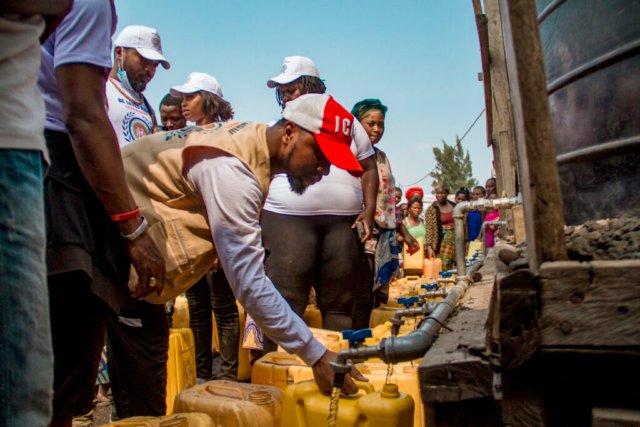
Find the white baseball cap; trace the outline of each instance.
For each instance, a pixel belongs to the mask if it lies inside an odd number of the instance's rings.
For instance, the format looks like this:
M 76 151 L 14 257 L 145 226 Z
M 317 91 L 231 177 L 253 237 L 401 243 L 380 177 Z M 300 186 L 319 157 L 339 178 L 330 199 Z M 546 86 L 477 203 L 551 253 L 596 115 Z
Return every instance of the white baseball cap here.
M 223 98 L 222 88 L 216 78 L 209 74 L 200 72 L 193 72 L 188 75 L 186 82 L 182 85 L 173 87 L 170 88 L 170 94 L 176 97 L 180 97 L 184 94 L 194 93 L 200 91 L 206 91 Z
M 274 77 L 267 81 L 267 86 L 274 89 L 277 85 L 290 83 L 302 76 L 307 76 L 320 77 L 319 73 L 313 61 L 307 57 L 299 56 L 289 56 L 284 59 L 279 75 Z
M 350 147 L 352 139 L 352 127 L 355 120 L 353 115 L 328 95 L 322 94 L 305 94 L 287 103 L 282 113 L 283 118 L 296 124 L 302 128 L 312 133 L 319 147 L 329 162 L 337 167 L 345 170 L 356 176 L 361 176 L 363 172 L 361 165 L 352 152 Z
M 140 55 L 149 60 L 155 61 L 159 61 L 165 69 L 170 69 L 170 62 L 164 56 L 162 50 L 160 37 L 156 29 L 139 25 L 131 25 L 124 28 L 117 37 L 114 43 L 115 47 L 135 48 Z

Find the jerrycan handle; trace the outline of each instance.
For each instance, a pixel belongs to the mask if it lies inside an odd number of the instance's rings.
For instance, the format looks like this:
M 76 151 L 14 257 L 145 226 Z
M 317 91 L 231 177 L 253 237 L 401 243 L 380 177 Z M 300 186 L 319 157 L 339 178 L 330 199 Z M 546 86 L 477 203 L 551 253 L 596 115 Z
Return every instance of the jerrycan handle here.
M 205 388 L 204 388 L 207 393 L 220 396 L 231 398 L 239 400 L 246 400 L 244 394 L 241 390 L 234 388 L 230 387 L 226 387 L 213 384 L 206 384 Z
M 375 389 L 373 385 L 369 382 L 360 381 L 354 380 L 355 384 L 357 385 L 359 389 L 364 391 L 366 394 L 370 394 L 375 392 Z

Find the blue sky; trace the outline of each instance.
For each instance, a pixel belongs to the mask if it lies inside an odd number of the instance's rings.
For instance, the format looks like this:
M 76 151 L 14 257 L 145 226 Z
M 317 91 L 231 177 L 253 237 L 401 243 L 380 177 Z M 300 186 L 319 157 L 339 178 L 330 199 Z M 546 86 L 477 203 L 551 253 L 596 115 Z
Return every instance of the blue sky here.
M 378 146 L 389 155 L 396 180 L 405 190 L 435 167 L 432 146 L 441 146 L 441 139 L 454 144 L 456 134 L 462 136 L 484 107 L 483 87 L 476 77 L 481 70 L 480 53 L 471 0 L 371 0 L 365 1 L 343 0 L 312 1 L 300 0 L 239 0 L 235 1 L 193 0 L 174 1 L 158 0 L 115 0 L 119 19 L 116 35 L 125 25 L 140 24 L 157 28 L 161 36 L 164 53 L 172 65 L 168 71 L 160 67 L 145 93 L 155 109 L 169 87 L 182 84 L 191 71 L 202 71 L 214 75 L 221 83 L 225 98 L 233 105 L 236 119 L 265 122 L 276 119 L 280 112 L 272 89 L 267 88 L 266 81 L 277 74 L 285 56 L 304 55 L 314 60 L 331 94 L 348 109 L 363 98 L 378 98 L 389 107 L 386 119 L 386 132 Z M 462 142 L 471 155 L 474 175 L 482 184 L 490 176 L 492 155 L 486 144 L 484 114 Z M 427 178 L 418 184 L 430 193 L 431 179 Z

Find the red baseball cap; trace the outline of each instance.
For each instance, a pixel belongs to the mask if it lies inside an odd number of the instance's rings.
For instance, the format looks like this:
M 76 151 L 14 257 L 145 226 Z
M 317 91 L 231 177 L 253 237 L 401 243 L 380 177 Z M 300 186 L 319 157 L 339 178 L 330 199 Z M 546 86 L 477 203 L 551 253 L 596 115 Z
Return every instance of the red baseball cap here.
M 351 150 L 354 116 L 337 102 L 331 96 L 322 94 L 305 94 L 287 103 L 282 114 L 284 118 L 313 133 L 316 142 L 329 162 L 337 167 L 345 170 L 356 176 L 362 175 L 363 169 Z

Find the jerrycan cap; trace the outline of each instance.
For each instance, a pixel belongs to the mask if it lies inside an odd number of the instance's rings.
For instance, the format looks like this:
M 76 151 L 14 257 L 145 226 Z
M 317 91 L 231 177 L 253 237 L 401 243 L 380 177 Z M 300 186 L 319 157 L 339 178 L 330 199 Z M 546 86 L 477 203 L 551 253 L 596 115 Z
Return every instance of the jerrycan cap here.
M 391 399 L 400 397 L 399 389 L 397 384 L 387 383 L 385 385 L 384 383 L 381 393 L 381 397 Z
M 397 302 L 402 305 L 408 308 L 414 304 L 419 302 L 419 298 L 415 296 L 414 297 L 402 298 L 398 298 Z
M 343 330 L 342 333 L 343 338 L 349 341 L 350 346 L 356 345 L 362 342 L 367 338 L 371 338 L 372 334 L 371 329 L 365 328 L 366 329 L 354 330 Z

